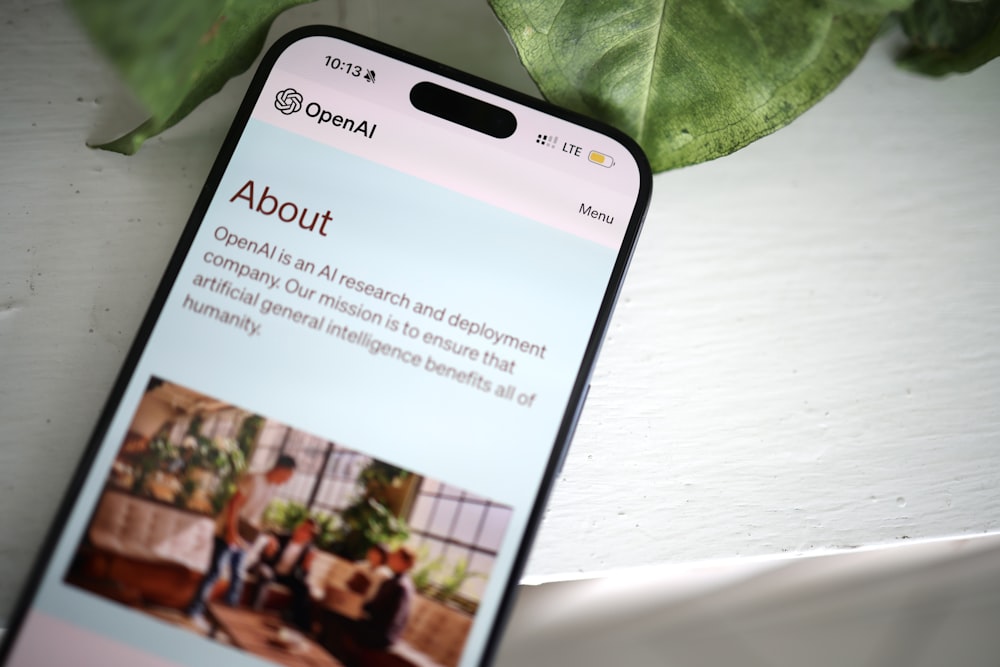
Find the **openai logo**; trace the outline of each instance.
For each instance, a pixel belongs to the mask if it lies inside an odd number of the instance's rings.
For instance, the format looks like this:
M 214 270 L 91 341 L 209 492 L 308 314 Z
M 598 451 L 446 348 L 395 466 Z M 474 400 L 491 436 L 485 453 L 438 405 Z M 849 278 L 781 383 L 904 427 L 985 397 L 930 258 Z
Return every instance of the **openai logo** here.
M 298 111 L 302 108 L 303 97 L 298 91 L 293 88 L 288 88 L 277 92 L 275 100 L 275 108 L 285 115 L 289 115 Z

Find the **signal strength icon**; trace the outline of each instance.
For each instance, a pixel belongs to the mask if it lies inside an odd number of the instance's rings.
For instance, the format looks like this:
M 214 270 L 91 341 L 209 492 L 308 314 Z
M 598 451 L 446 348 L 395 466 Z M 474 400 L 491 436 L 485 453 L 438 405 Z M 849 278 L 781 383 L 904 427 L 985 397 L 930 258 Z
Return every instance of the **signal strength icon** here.
M 547 147 L 554 148 L 559 138 L 553 135 L 539 134 L 537 136 L 536 143 Z
M 364 79 L 370 83 L 375 84 L 375 72 L 367 68 L 364 75 Z

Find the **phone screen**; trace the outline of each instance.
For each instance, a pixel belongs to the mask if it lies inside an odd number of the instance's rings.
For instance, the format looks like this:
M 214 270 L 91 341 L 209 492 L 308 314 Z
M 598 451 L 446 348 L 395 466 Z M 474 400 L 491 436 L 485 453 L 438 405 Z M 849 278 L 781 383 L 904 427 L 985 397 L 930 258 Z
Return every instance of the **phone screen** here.
M 285 40 L 268 55 L 227 140 L 94 438 L 90 454 L 8 646 L 7 665 L 311 665 L 366 664 L 386 651 L 414 664 L 477 665 L 493 650 L 501 618 L 586 391 L 589 373 L 648 200 L 651 178 L 633 144 L 594 125 L 358 37 L 313 28 Z M 483 131 L 414 107 L 419 90 L 428 83 L 504 110 L 516 121 Z

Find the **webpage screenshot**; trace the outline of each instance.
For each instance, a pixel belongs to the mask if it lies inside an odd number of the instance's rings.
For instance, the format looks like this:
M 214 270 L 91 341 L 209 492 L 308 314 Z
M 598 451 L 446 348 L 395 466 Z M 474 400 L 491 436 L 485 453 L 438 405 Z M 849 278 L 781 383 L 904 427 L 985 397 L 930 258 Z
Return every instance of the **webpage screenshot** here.
M 612 140 L 534 111 L 518 108 L 519 129 L 502 143 L 406 108 L 405 92 L 421 78 L 453 83 L 337 40 L 310 38 L 293 45 L 276 63 L 217 188 L 119 405 L 10 656 L 12 665 L 64 664 L 141 665 L 224 664 L 338 665 L 339 652 L 394 649 L 440 665 L 474 665 L 486 641 L 525 530 L 635 205 L 638 169 Z

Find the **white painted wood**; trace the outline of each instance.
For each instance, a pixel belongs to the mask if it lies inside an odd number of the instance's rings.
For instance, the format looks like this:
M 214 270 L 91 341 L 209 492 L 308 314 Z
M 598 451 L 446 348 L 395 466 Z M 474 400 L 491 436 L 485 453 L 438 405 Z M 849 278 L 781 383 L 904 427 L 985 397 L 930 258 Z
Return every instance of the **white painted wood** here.
M 574 444 L 528 570 L 535 576 L 719 556 L 839 549 L 898 540 L 997 531 L 1000 508 L 996 490 L 1000 473 L 1000 160 L 1000 63 L 995 62 L 973 76 L 934 81 L 899 72 L 890 64 L 891 43 L 882 42 L 836 92 L 789 127 L 727 158 L 657 177 L 653 204 Z
M 996 187 L 1000 134 L 1000 62 L 969 76 L 935 82 L 897 71 L 889 62 L 890 42 L 882 42 L 837 92 L 788 128 L 723 160 L 657 176 L 653 206 L 571 451 L 527 572 L 535 580 L 644 564 L 847 548 L 903 539 L 976 534 L 999 529 L 1000 423 L 1000 188 Z M 129 159 L 87 149 L 82 142 L 127 125 L 118 109 L 123 94 L 60 4 L 18 1 L 0 8 L 0 215 L 0 502 L 0 618 L 8 610 L 228 125 L 248 79 L 241 78 L 179 126 Z M 437 10 L 330 2 L 293 10 L 274 32 L 314 21 L 336 22 L 522 89 L 531 87 L 485 3 L 445 3 Z

